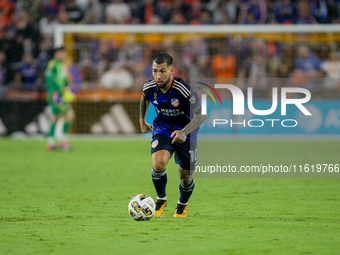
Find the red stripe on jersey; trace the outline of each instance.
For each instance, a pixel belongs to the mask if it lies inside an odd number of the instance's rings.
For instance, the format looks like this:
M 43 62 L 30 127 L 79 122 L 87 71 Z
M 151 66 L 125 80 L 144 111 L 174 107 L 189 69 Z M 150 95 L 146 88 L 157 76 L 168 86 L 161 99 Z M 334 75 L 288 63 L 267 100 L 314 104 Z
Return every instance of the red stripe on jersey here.
M 171 84 L 170 91 L 169 91 L 170 93 L 172 89 L 174 84 L 175 78 L 173 76 L 172 86 Z
M 172 84 L 169 91 L 170 93 L 172 89 L 174 84 L 175 79 L 173 76 Z M 156 84 L 156 88 L 158 92 L 158 87 Z M 167 91 L 166 93 L 168 93 Z

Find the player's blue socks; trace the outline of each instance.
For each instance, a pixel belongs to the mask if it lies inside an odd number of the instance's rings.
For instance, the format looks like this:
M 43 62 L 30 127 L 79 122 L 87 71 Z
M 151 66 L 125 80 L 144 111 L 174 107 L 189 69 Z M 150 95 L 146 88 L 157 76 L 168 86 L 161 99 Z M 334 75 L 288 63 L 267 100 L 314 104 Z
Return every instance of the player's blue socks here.
M 152 168 L 151 174 L 152 172 L 152 177 L 153 183 L 157 193 L 157 198 L 164 199 L 166 200 L 166 189 L 167 179 L 166 168 L 165 170 L 161 172 L 157 172 Z
M 191 183 L 187 186 L 184 186 L 181 182 L 179 186 L 180 194 L 179 203 L 182 204 L 187 204 L 190 197 L 193 191 L 195 186 L 195 183 L 194 178 Z

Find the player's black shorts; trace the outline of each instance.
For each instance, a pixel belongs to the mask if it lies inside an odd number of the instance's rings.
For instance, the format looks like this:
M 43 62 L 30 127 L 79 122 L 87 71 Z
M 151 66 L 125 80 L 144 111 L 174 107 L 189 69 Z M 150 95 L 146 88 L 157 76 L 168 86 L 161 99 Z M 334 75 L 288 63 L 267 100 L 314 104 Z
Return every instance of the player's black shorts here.
M 162 134 L 157 134 L 152 137 L 151 148 L 151 154 L 157 151 L 162 150 L 166 150 L 170 152 L 171 156 L 175 151 L 175 162 L 180 165 L 183 169 L 190 170 L 195 170 L 197 163 L 197 142 L 188 142 L 180 143 L 176 142 L 173 144 L 170 143 L 174 139 Z

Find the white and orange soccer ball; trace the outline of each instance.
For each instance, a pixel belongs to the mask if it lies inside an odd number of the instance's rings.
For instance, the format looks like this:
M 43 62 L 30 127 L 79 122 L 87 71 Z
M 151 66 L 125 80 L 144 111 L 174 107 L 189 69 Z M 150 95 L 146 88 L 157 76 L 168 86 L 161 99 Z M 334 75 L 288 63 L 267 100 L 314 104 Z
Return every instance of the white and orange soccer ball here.
M 128 205 L 128 211 L 131 217 L 132 218 L 137 221 L 143 221 L 150 220 L 153 216 L 155 212 L 155 203 L 153 199 L 149 196 L 144 194 L 138 194 L 131 199 Z

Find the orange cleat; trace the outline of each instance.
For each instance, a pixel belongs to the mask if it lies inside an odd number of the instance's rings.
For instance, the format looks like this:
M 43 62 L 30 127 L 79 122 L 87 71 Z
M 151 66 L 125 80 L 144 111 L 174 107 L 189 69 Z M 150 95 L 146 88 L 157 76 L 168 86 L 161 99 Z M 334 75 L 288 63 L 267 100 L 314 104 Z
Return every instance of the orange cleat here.
M 64 150 L 71 151 L 73 150 L 73 147 L 67 142 L 63 142 L 60 144 L 60 148 Z
M 54 145 L 48 145 L 47 148 L 48 151 L 54 151 L 58 150 L 58 147 Z
M 166 208 L 167 202 L 166 200 L 159 200 L 161 199 L 157 200 L 156 204 L 156 208 L 155 213 L 153 217 L 158 218 L 160 218 L 162 216 L 165 206 Z
M 187 205 L 178 204 L 176 210 L 174 214 L 174 217 L 187 217 L 188 215 L 187 209 Z

